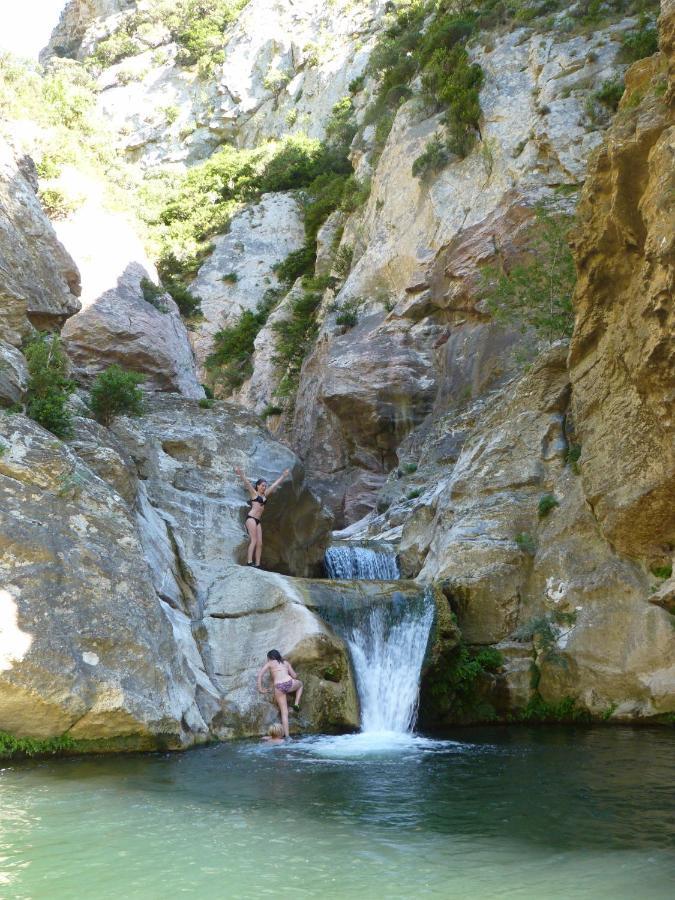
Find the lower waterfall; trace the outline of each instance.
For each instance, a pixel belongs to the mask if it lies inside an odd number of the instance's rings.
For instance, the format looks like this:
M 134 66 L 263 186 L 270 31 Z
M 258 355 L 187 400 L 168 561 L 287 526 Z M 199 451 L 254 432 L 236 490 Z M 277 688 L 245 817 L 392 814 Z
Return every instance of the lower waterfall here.
M 364 607 L 345 606 L 333 608 L 324 614 L 347 644 L 352 661 L 359 697 L 361 713 L 361 731 L 365 733 L 380 732 L 408 733 L 414 728 L 417 712 L 421 672 L 436 608 L 428 590 L 412 601 L 401 595 Z

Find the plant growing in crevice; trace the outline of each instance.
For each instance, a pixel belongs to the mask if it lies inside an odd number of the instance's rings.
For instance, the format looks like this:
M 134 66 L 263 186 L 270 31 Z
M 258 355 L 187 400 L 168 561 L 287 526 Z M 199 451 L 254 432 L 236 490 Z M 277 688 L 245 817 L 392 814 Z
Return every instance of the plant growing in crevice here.
M 58 437 L 66 439 L 72 432 L 72 417 L 67 405 L 69 396 L 75 390 L 75 383 L 68 377 L 69 365 L 60 337 L 55 334 L 40 333 L 29 340 L 24 349 L 28 371 L 26 411 L 29 417 Z
M 0 731 L 0 759 L 9 759 L 17 757 L 30 757 L 42 755 L 52 755 L 70 750 L 76 746 L 76 742 L 67 735 L 44 739 L 23 737 L 17 737 L 7 732 Z
M 426 712 L 431 714 L 431 719 L 470 720 L 493 720 L 496 716 L 494 707 L 481 698 L 481 688 L 486 679 L 496 673 L 504 664 L 503 655 L 495 648 L 491 647 L 472 649 L 461 640 L 444 661 L 442 666 L 436 667 L 425 676 Z
M 559 502 L 552 493 L 542 495 L 538 502 L 538 515 L 540 519 L 545 518 L 554 508 L 559 507 Z
M 145 301 L 153 306 L 160 312 L 165 313 L 168 311 L 168 307 L 161 300 L 165 293 L 164 289 L 160 286 L 156 284 L 146 277 L 140 279 L 140 286 L 143 297 Z
M 556 340 L 570 336 L 574 321 L 572 295 L 576 280 L 576 273 L 568 240 L 573 218 L 563 212 L 552 202 L 538 204 L 535 210 L 535 219 L 529 234 L 529 254 L 527 259 L 508 268 L 491 266 L 484 268 L 482 285 L 488 308 L 498 322 L 518 326 L 523 333 L 531 331 L 550 344 Z
M 571 444 L 566 451 L 565 459 L 565 463 L 570 466 L 570 468 L 575 475 L 579 475 L 580 473 L 579 461 L 581 456 L 581 451 L 582 449 L 580 444 Z
M 577 616 L 576 612 L 564 612 L 556 610 L 532 618 L 518 627 L 513 634 L 515 640 L 521 642 L 533 641 L 540 659 L 558 664 L 564 664 L 564 660 L 557 650 L 557 643 L 560 638 L 570 633 L 576 622 Z
M 515 542 L 521 551 L 529 555 L 534 556 L 536 552 L 536 543 L 532 535 L 523 532 L 517 534 L 515 537 Z

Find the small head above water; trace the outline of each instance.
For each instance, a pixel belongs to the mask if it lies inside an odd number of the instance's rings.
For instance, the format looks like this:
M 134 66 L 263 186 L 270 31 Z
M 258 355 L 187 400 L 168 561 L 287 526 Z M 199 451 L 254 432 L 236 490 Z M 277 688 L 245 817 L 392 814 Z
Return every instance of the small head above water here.
M 254 485 L 255 489 L 263 496 L 266 492 L 268 485 L 267 481 L 262 478 L 256 480 Z
M 274 660 L 280 663 L 283 662 L 283 658 L 277 649 L 273 649 L 267 652 L 267 658 L 270 660 Z
M 284 736 L 283 726 L 279 723 L 274 723 L 269 726 L 268 730 L 268 734 L 271 738 L 278 739 L 282 739 Z

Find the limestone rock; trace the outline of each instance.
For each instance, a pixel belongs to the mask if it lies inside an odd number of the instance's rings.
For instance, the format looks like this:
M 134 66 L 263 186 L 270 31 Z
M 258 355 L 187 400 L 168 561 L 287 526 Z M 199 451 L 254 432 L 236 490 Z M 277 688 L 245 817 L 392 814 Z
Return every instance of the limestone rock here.
M 187 556 L 196 556 L 198 569 L 204 568 L 204 577 L 217 580 L 219 569 L 227 563 L 245 562 L 245 550 L 248 540 L 243 525 L 249 497 L 233 469 L 241 465 L 252 481 L 261 476 L 273 481 L 288 467 L 292 474 L 271 498 L 265 510 L 264 525 L 264 559 L 266 567 L 300 575 L 311 574 L 321 563 L 330 521 L 319 501 L 302 483 L 302 467 L 292 451 L 273 439 L 259 420 L 233 404 L 218 402 L 210 409 L 202 409 L 195 403 L 171 395 L 148 401 L 148 413 L 140 419 L 119 419 L 113 426 L 113 432 L 133 458 L 153 504 L 181 524 Z
M 0 340 L 0 405 L 10 405 L 20 402 L 24 396 L 27 385 L 28 377 L 26 362 L 21 352 L 10 344 Z
M 157 274 L 131 222 L 121 214 L 108 210 L 104 202 L 102 184 L 86 179 L 87 202 L 68 219 L 58 223 L 58 234 L 77 260 L 82 272 L 82 310 L 68 322 L 62 333 L 69 355 L 78 369 L 87 377 L 92 377 L 113 363 L 146 375 L 145 386 L 152 390 L 175 391 L 192 398 L 203 397 L 203 391 L 197 378 L 194 358 L 189 342 L 187 332 L 173 300 L 167 295 L 157 298 L 163 310 L 143 300 L 141 281 L 144 277 L 156 283 Z M 101 237 L 105 236 L 105 253 L 101 252 Z
M 575 247 L 579 276 L 575 297 L 576 326 L 570 354 L 575 419 L 582 448 L 584 490 L 607 539 L 621 552 L 634 556 L 660 556 L 675 544 L 675 457 L 672 443 L 674 350 L 675 239 L 673 197 L 675 189 L 675 118 L 654 86 L 665 79 L 665 59 L 659 54 L 635 64 L 626 77 L 627 90 L 618 114 L 599 153 L 592 162 L 582 199 Z M 669 19 L 670 27 L 675 16 L 671 6 Z M 644 96 L 636 106 L 634 97 Z
M 8 144 L 0 140 L 0 338 L 17 347 L 34 328 L 54 330 L 81 307 L 78 298 L 80 291 L 79 274 L 75 263 L 58 240 L 53 228 L 43 211 L 35 191 L 34 168 L 31 161 L 18 159 Z
M 297 199 L 291 194 L 265 194 L 259 202 L 248 207 L 233 217 L 227 234 L 215 237 L 213 253 L 201 267 L 197 276 L 191 285 L 191 292 L 200 297 L 204 320 L 197 325 L 192 338 L 199 363 L 203 366 L 205 359 L 212 350 L 214 334 L 222 327 L 233 324 L 244 310 L 255 310 L 268 289 L 278 287 L 279 283 L 273 271 L 274 266 L 303 245 L 305 238 L 301 212 Z
M 136 0 L 68 0 L 61 13 L 60 19 L 51 36 L 48 44 L 41 54 L 41 62 L 46 62 L 51 56 L 80 58 L 82 43 L 87 31 L 97 20 L 106 18 L 128 9 L 136 4 Z
M 80 740 L 133 749 L 182 746 L 207 738 L 208 728 L 195 699 L 195 685 L 153 589 L 129 509 L 124 500 L 54 437 L 23 416 L 0 417 L 0 430 L 7 449 L 0 459 L 0 490 L 2 494 L 0 534 L 3 587 L 0 596 L 0 729 L 18 735 L 45 738 L 65 733 Z

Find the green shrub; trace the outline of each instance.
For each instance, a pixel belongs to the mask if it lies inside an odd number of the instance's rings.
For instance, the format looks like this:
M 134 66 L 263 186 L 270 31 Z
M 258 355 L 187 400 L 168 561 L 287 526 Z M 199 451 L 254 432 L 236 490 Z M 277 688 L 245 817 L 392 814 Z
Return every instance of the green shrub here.
M 514 640 L 523 642 L 534 641 L 544 660 L 555 663 L 561 661 L 561 657 L 557 651 L 556 644 L 562 629 L 566 627 L 571 629 L 574 625 L 577 617 L 575 612 L 568 613 L 559 611 L 555 611 L 534 617 L 519 626 L 513 633 Z
M 422 154 L 415 159 L 412 164 L 412 176 L 419 178 L 423 178 L 438 171 L 443 168 L 449 159 L 449 151 L 445 142 L 438 137 L 434 137 L 426 146 Z
M 508 270 L 486 267 L 483 271 L 483 285 L 488 307 L 497 321 L 519 325 L 522 332 L 532 330 L 549 343 L 570 335 L 573 327 L 572 295 L 576 279 L 576 272 L 568 241 L 572 218 L 560 212 L 550 204 L 539 204 L 535 210 L 535 220 L 530 232 L 530 260 L 516 264 Z
M 633 62 L 656 53 L 658 49 L 658 34 L 655 19 L 644 12 L 640 17 L 637 29 L 622 36 L 622 45 L 624 54 L 628 61 Z
M 489 720 L 495 717 L 494 707 L 481 700 L 480 694 L 481 684 L 486 677 L 498 671 L 504 663 L 503 655 L 495 648 L 489 647 L 475 651 L 471 649 L 462 641 L 451 653 L 444 666 L 436 671 L 428 674 L 426 681 L 426 688 L 429 695 L 427 705 L 432 707 L 437 716 L 462 720 L 467 718 Z
M 163 313 L 168 312 L 168 307 L 161 300 L 165 293 L 164 289 L 160 286 L 156 284 L 146 277 L 140 279 L 140 286 L 143 298 L 147 302 Z
M 316 320 L 316 313 L 321 302 L 324 282 L 306 278 L 302 293 L 291 303 L 289 318 L 274 323 L 273 328 L 276 334 L 276 353 L 274 359 L 276 366 L 282 375 L 277 394 L 281 397 L 292 397 L 297 389 L 302 364 L 314 341 L 318 328 Z
M 597 101 L 605 106 L 613 112 L 617 109 L 625 88 L 623 80 L 605 80 L 600 89 L 595 92 L 593 96 Z
M 554 723 L 591 722 L 591 713 L 586 709 L 579 706 L 576 698 L 568 696 L 556 703 L 546 703 L 537 691 L 528 704 L 516 717 L 521 722 Z
M 214 405 L 215 401 L 210 398 L 201 398 L 198 402 L 198 406 L 203 409 L 212 409 Z
M 348 87 L 350 94 L 354 95 L 360 93 L 364 86 L 365 82 L 365 76 L 366 75 L 362 74 L 353 79 L 350 82 Z
M 287 285 L 293 284 L 296 279 L 304 275 L 308 275 L 312 273 L 314 268 L 316 254 L 314 247 L 310 244 L 306 244 L 298 250 L 291 252 L 282 262 L 274 266 L 274 271 L 280 281 Z
M 95 65 L 101 68 L 106 68 L 114 65 L 124 59 L 139 54 L 145 48 L 136 42 L 123 26 L 108 37 L 99 42 L 90 58 Z
M 544 518 L 555 508 L 559 506 L 559 503 L 555 496 L 549 493 L 544 495 L 539 499 L 538 506 L 538 514 L 539 518 Z
M 59 188 L 55 187 L 40 187 L 38 194 L 42 207 L 49 218 L 53 220 L 61 220 L 66 218 L 82 205 L 82 201 L 68 196 Z
M 422 490 L 418 488 L 412 490 L 407 493 L 406 498 L 408 500 L 416 499 L 421 496 Z
M 166 291 L 173 299 L 177 305 L 182 316 L 187 319 L 197 316 L 201 314 L 201 298 L 195 295 L 178 280 L 169 277 L 166 281 Z
M 533 556 L 536 552 L 536 544 L 534 539 L 529 533 L 520 533 L 515 536 L 515 541 L 519 549 L 526 554 Z
M 565 457 L 565 461 L 570 467 L 575 475 L 579 475 L 580 473 L 579 460 L 581 456 L 581 445 L 577 444 L 573 444 L 568 447 Z
M 267 418 L 269 417 L 283 414 L 284 410 L 281 406 L 274 404 L 268 404 L 262 412 L 261 415 L 262 418 Z
M 213 352 L 207 357 L 206 367 L 213 379 L 224 386 L 230 392 L 240 386 L 252 372 L 252 359 L 255 339 L 266 322 L 272 310 L 284 292 L 283 289 L 268 289 L 255 311 L 244 311 L 236 323 L 217 332 L 214 337 Z
M 74 383 L 68 378 L 69 364 L 59 335 L 40 333 L 29 340 L 24 349 L 28 372 L 26 413 L 36 422 L 60 438 L 68 437 L 72 432 L 72 417 L 67 406 L 68 398 L 75 388 Z
M 207 399 L 214 399 L 214 395 L 213 390 L 209 386 L 205 384 L 201 384 L 201 386 L 204 391 L 205 395 Z
M 672 575 L 672 566 L 671 564 L 663 566 L 653 566 L 650 571 L 656 577 L 660 579 L 669 579 Z
M 126 371 L 117 365 L 111 365 L 96 377 L 92 386 L 90 400 L 91 408 L 98 422 L 108 427 L 117 415 L 125 415 L 138 416 L 143 413 L 143 393 L 138 387 L 144 380 L 144 375 L 131 371 Z
M 225 274 L 221 276 L 221 280 L 226 283 L 235 284 L 239 281 L 239 277 L 237 273 L 233 271 Z
M 339 279 L 344 280 L 350 272 L 353 258 L 354 250 L 353 246 L 345 244 L 337 249 L 332 267 Z
M 412 462 L 408 462 L 403 464 L 400 468 L 401 474 L 407 475 L 414 474 L 418 468 L 417 463 Z

